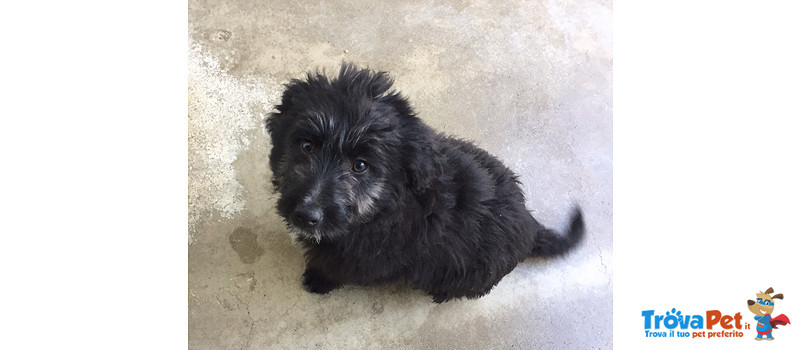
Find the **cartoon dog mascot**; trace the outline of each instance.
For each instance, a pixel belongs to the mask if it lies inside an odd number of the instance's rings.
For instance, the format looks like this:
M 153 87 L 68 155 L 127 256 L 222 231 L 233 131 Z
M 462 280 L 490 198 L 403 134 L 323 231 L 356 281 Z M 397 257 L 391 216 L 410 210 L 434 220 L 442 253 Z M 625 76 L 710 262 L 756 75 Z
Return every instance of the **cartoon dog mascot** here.
M 771 315 L 774 309 L 774 299 L 783 299 L 783 294 L 777 294 L 770 296 L 774 291 L 771 287 L 764 292 L 757 293 L 757 301 L 749 300 L 747 302 L 749 311 L 756 315 L 754 318 L 758 323 L 756 328 L 758 335 L 755 339 L 758 340 L 762 340 L 762 337 L 766 335 L 768 340 L 773 340 L 772 331 L 778 328 L 777 326 L 790 324 L 789 318 L 783 314 L 773 317 Z

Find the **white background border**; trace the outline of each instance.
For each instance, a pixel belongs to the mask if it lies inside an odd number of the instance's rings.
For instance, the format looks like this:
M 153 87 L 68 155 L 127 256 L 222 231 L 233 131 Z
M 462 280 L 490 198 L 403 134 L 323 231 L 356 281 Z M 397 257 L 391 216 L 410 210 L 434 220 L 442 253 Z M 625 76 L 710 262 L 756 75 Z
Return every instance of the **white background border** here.
M 746 299 L 755 299 L 755 293 L 773 287 L 787 298 L 776 303 L 775 314 L 784 313 L 797 322 L 800 318 L 800 290 L 797 276 L 800 199 L 800 69 L 800 24 L 796 2 L 678 1 L 614 1 L 614 33 L 614 346 L 623 349 L 691 347 L 748 348 L 764 345 L 754 341 L 755 330 L 745 330 L 744 339 L 645 339 L 642 311 L 650 309 L 661 315 L 674 307 L 686 314 L 702 314 L 714 308 L 729 314 L 742 313 L 743 321 L 753 323 L 753 315 L 746 310 Z M 800 324 L 775 331 L 771 348 L 799 348 Z
M 7 1 L 0 4 L 0 32 L 3 38 L 0 53 L 0 149 L 2 153 L 0 243 L 0 319 L 0 349 L 184 349 L 188 346 L 187 217 L 187 51 L 187 3 L 163 1 Z

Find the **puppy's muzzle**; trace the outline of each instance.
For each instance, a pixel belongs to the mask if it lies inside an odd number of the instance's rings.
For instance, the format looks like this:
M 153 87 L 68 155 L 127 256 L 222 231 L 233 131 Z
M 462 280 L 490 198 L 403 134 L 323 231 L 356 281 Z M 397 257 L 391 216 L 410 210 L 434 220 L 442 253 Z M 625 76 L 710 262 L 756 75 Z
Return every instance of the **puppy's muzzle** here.
M 307 205 L 301 203 L 295 210 L 293 214 L 294 223 L 299 227 L 309 229 L 316 227 L 320 223 L 323 218 L 323 213 L 322 209 L 315 206 Z

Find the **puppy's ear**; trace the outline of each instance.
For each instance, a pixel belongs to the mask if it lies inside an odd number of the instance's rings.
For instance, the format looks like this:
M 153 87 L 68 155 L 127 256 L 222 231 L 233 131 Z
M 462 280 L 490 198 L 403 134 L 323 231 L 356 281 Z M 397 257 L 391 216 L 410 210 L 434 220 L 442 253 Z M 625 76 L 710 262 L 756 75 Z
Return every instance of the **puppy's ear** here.
M 276 188 L 279 183 L 279 176 L 275 176 L 280 173 L 280 170 L 286 157 L 287 147 L 285 140 L 284 142 L 288 122 L 287 117 L 278 113 L 271 113 L 265 122 L 266 126 L 271 142 L 271 147 L 269 155 L 269 162 L 270 168 L 273 174 L 273 184 Z
M 374 72 L 368 69 L 360 69 L 351 63 L 343 63 L 340 70 L 339 75 L 334 84 L 335 85 L 353 95 L 365 95 L 372 100 L 376 100 L 390 90 L 393 84 L 393 79 L 384 71 L 378 72 Z
M 282 129 L 283 125 L 282 126 L 283 122 L 281 114 L 277 113 L 270 113 L 268 117 L 266 118 L 265 122 L 265 126 L 267 131 L 270 136 L 274 140 L 275 135 L 278 130 Z
M 300 110 L 310 105 L 319 99 L 320 95 L 331 89 L 332 84 L 322 71 L 308 72 L 305 80 L 293 79 L 288 83 L 284 85 L 284 91 L 281 98 L 280 104 L 275 106 L 279 113 L 285 114 L 292 111 Z
M 397 92 L 391 92 L 382 96 L 377 99 L 378 104 L 388 107 L 397 118 L 402 146 L 402 156 L 401 160 L 409 188 L 416 194 L 421 194 L 431 187 L 442 172 L 442 156 L 435 150 L 435 132 L 426 125 L 416 116 L 414 111 L 407 99 Z
M 285 89 L 281 98 L 281 103 L 275 106 L 276 112 L 270 113 L 265 122 L 265 125 L 274 145 L 285 129 L 289 112 L 295 108 L 295 97 L 298 93 L 307 83 L 297 80 L 292 80 L 291 82 L 285 85 Z
M 288 128 L 292 118 L 291 115 L 295 112 L 300 111 L 309 106 L 312 106 L 319 102 L 319 96 L 325 92 L 331 90 L 331 81 L 325 76 L 323 72 L 318 71 L 316 72 L 309 72 L 305 80 L 293 79 L 288 83 L 284 85 L 284 89 L 280 103 L 274 107 L 277 110 L 269 116 L 266 121 L 266 127 L 271 137 L 275 138 Z
M 403 168 L 405 171 L 408 185 L 413 192 L 417 194 L 423 193 L 434 185 L 436 179 L 441 175 L 442 169 L 441 155 L 436 150 L 434 146 L 434 132 L 415 117 L 407 117 L 403 132 Z
M 387 72 L 382 71 L 373 74 L 370 78 L 367 88 L 369 95 L 372 99 L 377 99 L 391 89 L 394 83 L 393 79 L 389 76 Z
M 392 92 L 378 99 L 378 103 L 388 106 L 402 119 L 407 119 L 415 116 L 415 113 L 413 109 L 407 99 L 397 92 Z

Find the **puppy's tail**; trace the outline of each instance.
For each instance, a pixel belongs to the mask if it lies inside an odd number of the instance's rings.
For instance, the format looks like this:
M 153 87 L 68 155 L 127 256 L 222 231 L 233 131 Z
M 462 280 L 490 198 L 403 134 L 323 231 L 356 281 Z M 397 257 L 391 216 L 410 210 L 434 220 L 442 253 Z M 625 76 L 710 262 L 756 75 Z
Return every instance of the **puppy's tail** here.
M 555 256 L 563 254 L 574 248 L 577 244 L 581 242 L 585 232 L 585 228 L 583 218 L 580 209 L 576 209 L 573 213 L 569 229 L 566 235 L 561 235 L 550 229 L 543 228 L 538 231 L 534 240 L 534 247 L 531 256 L 538 257 L 544 257 Z

